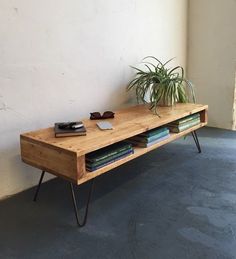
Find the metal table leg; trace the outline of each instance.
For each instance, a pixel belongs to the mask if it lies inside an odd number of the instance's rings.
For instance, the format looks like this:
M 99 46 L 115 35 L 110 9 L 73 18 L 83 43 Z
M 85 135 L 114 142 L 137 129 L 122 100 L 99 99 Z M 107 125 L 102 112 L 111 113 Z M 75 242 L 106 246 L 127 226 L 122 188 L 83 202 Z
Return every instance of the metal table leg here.
M 35 193 L 33 200 L 34 201 L 36 202 L 37 198 L 40 188 L 43 178 L 45 174 L 45 171 L 42 171 L 40 179 Z
M 199 153 L 201 153 L 201 149 L 200 145 L 196 131 L 194 131 L 190 133 L 192 134 L 192 135 L 196 145 Z
M 81 223 L 80 224 L 79 217 L 79 211 L 77 205 L 76 197 L 75 196 L 73 183 L 70 183 L 70 187 L 72 195 L 73 204 L 75 213 L 76 219 L 78 226 L 78 227 L 82 227 L 86 224 L 87 220 L 89 205 L 91 198 L 93 190 L 94 184 L 94 179 L 92 179 L 91 182 L 90 186 L 89 191 L 88 197 L 85 210 L 85 214 L 83 219 Z

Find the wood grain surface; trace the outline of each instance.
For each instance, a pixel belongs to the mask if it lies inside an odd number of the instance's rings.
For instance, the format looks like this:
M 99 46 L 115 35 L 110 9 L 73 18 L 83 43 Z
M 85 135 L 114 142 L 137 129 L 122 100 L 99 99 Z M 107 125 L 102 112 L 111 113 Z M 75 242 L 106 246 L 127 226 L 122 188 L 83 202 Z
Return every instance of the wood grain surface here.
M 108 119 L 112 124 L 115 129 L 111 130 L 101 131 L 96 125 L 97 120 L 92 120 L 86 119 L 82 120 L 87 130 L 87 136 L 80 136 L 60 138 L 55 138 L 53 127 L 48 128 L 21 134 L 21 146 L 22 160 L 27 163 L 41 169 L 43 169 L 58 176 L 61 176 L 74 182 L 80 184 L 108 171 L 122 164 L 154 149 L 160 146 L 170 142 L 199 128 L 207 125 L 207 112 L 208 106 L 206 105 L 187 103 L 189 104 L 178 104 L 172 107 L 158 107 L 159 117 L 149 110 L 148 105 L 138 105 L 116 111 L 114 119 Z M 135 148 L 135 153 L 132 155 L 106 166 L 91 173 L 85 171 L 85 154 L 141 133 L 146 131 L 166 124 L 186 116 L 200 111 L 201 124 L 178 134 L 171 134 L 170 138 L 152 146 L 147 148 Z

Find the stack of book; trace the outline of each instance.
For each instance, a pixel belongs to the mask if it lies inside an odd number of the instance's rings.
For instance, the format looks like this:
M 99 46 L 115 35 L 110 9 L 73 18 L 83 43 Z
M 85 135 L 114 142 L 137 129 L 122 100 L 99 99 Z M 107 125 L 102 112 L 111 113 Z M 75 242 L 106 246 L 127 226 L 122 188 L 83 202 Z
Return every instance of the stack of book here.
M 168 126 L 171 132 L 178 133 L 190 128 L 196 125 L 200 124 L 200 114 L 198 113 L 196 113 L 183 118 L 173 122 L 169 123 Z
M 166 127 L 160 127 L 148 131 L 133 137 L 127 140 L 127 142 L 132 144 L 136 146 L 143 147 L 148 147 L 152 145 L 160 142 L 166 139 L 170 136 L 169 131 L 170 130 Z
M 55 123 L 54 127 L 55 137 L 61 137 L 78 136 L 82 136 L 86 135 L 86 129 L 82 121 L 77 121 L 75 122 L 61 122 Z
M 98 150 L 90 153 L 86 155 L 86 170 L 91 172 L 103 167 L 107 165 L 123 158 L 129 155 L 134 153 L 133 149 L 131 144 L 122 141 L 117 143 L 116 143 Z

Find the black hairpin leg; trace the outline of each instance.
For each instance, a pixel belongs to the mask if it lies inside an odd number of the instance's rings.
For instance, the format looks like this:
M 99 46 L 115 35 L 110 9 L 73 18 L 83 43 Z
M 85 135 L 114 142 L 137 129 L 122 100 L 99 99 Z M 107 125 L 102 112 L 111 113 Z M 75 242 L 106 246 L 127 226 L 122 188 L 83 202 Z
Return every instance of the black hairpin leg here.
M 74 191 L 73 183 L 70 183 L 71 193 L 72 193 L 72 197 L 74 208 L 76 219 L 78 226 L 78 227 L 82 227 L 86 224 L 87 220 L 89 205 L 91 199 L 94 183 L 94 179 L 91 180 L 91 181 L 88 197 L 85 210 L 85 215 L 81 223 L 79 221 L 79 211 L 77 205 L 77 203 Z
M 196 145 L 199 153 L 201 153 L 201 149 L 200 145 L 196 131 L 194 131 L 190 133 L 192 134 L 192 135 Z
M 42 171 L 42 173 L 37 187 L 36 192 L 34 196 L 33 201 L 35 201 L 36 203 L 37 198 L 40 188 L 42 182 L 45 172 L 46 171 Z

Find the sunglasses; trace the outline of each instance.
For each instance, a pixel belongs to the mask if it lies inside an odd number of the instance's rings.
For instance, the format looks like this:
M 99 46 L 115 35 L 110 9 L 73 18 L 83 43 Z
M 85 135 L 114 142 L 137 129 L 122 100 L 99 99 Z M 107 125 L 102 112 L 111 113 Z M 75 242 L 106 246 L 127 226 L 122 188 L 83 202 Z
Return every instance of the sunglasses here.
M 59 123 L 58 126 L 59 129 L 72 129 L 70 130 L 74 129 L 74 130 L 82 127 L 83 125 L 82 123 L 74 122 L 70 122 L 66 123 Z
M 114 118 L 114 114 L 116 114 L 111 111 L 105 111 L 102 116 L 100 113 L 101 112 L 96 112 L 90 113 L 90 118 L 91 120 L 104 119 Z

